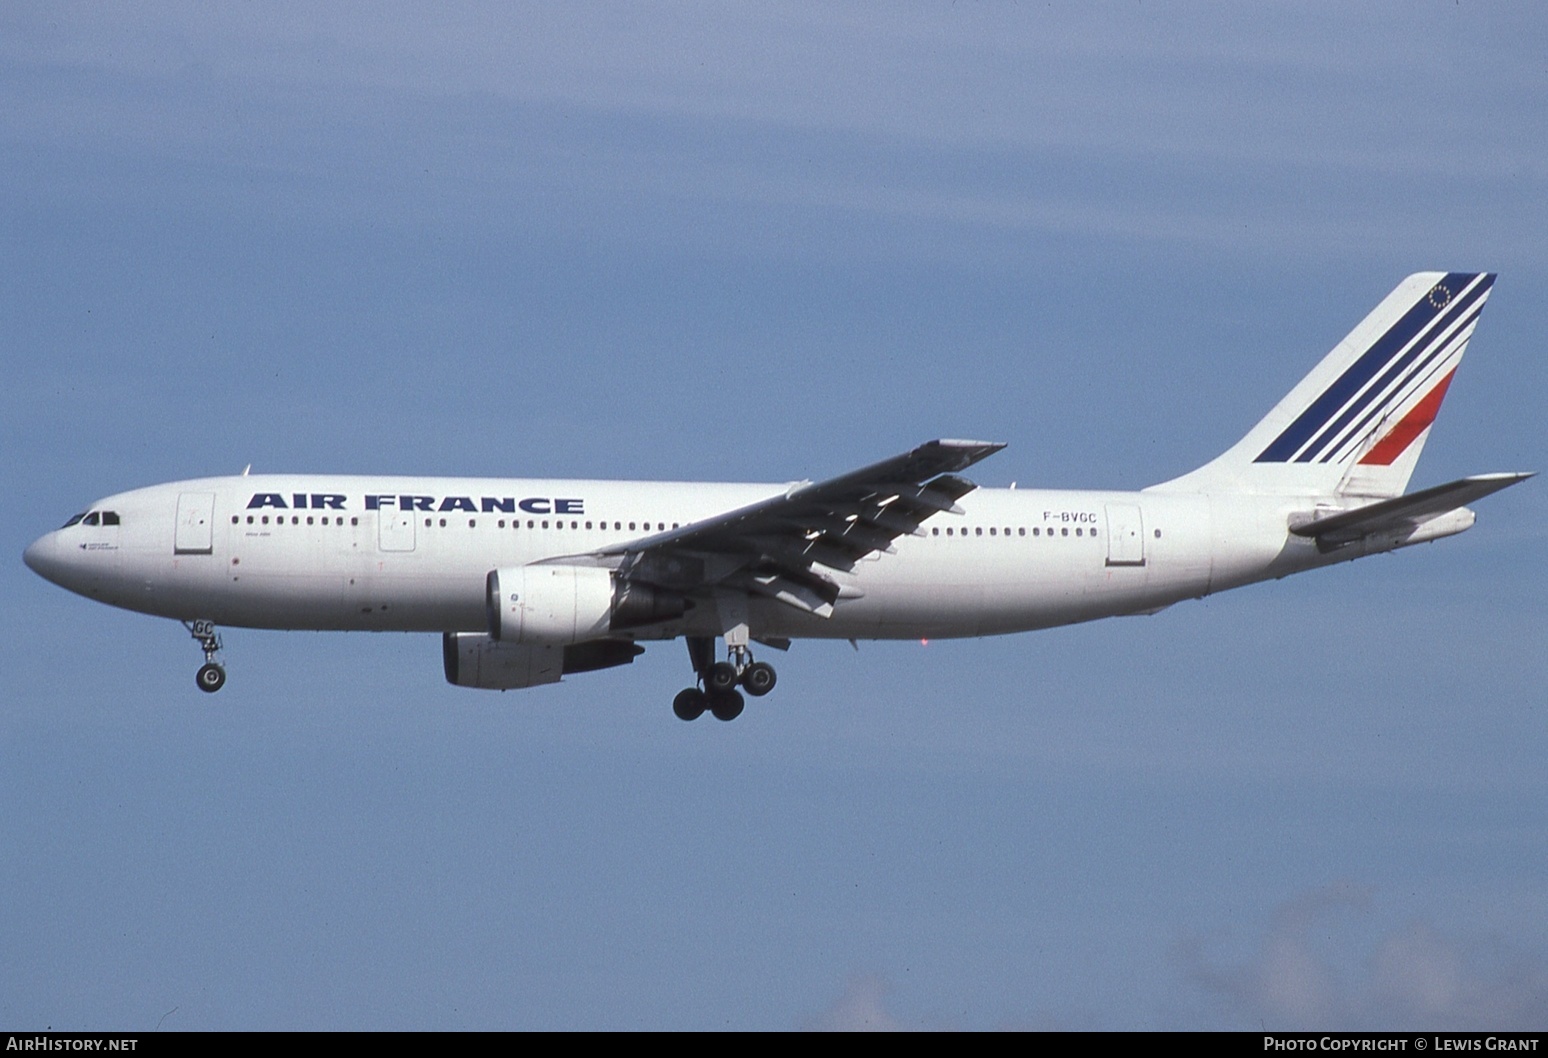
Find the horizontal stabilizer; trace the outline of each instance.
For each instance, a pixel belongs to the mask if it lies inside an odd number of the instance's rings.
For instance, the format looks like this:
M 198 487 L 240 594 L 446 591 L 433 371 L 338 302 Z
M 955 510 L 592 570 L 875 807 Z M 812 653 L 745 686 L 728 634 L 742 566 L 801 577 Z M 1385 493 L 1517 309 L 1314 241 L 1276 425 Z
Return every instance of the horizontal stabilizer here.
M 1321 518 L 1311 518 L 1290 527 L 1295 534 L 1316 539 L 1320 546 L 1335 547 L 1373 534 L 1403 531 L 1462 507 L 1471 502 L 1532 477 L 1535 473 L 1499 473 L 1473 476 Z

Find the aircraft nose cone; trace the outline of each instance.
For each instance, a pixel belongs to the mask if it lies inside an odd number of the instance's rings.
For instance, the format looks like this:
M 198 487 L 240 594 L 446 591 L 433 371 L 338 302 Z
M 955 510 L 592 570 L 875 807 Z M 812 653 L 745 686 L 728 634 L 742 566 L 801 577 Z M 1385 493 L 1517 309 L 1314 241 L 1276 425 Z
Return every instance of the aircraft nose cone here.
M 23 555 L 24 563 L 36 573 L 46 579 L 57 583 L 60 564 L 57 553 L 58 546 L 55 534 L 50 533 L 38 539 L 26 548 Z

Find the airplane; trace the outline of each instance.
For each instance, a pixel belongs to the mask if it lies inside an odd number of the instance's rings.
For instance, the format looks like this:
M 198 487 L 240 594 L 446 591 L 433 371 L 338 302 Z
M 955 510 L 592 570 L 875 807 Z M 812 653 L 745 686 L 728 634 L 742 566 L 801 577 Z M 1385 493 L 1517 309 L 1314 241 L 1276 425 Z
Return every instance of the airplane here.
M 980 488 L 960 474 L 1005 446 L 991 441 L 939 440 L 828 480 L 770 484 L 246 474 L 176 482 L 108 496 L 26 548 L 25 564 L 53 583 L 106 604 L 181 621 L 205 653 L 196 686 L 213 693 L 226 683 L 218 626 L 298 630 L 441 632 L 444 677 L 456 686 L 508 690 L 554 683 L 568 675 L 632 663 L 646 642 L 684 638 L 695 679 L 672 703 L 678 718 L 732 720 L 777 683 L 774 667 L 753 657 L 753 644 L 785 651 L 794 639 L 937 639 L 1023 632 L 1120 615 L 1152 614 L 1182 600 L 1454 535 L 1475 524 L 1467 504 L 1534 475 L 1489 473 L 1404 493 L 1496 276 L 1490 273 L 1425 272 L 1407 277 L 1234 446 L 1196 470 L 1135 492 Z

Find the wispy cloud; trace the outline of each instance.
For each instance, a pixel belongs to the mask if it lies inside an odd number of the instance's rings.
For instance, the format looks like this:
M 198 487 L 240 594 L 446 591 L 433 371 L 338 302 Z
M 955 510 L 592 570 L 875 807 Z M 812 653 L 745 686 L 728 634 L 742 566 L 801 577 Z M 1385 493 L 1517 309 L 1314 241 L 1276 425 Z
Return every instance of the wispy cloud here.
M 813 1031 L 889 1032 L 904 1031 L 904 1027 L 888 1010 L 885 1002 L 889 987 L 883 978 L 875 975 L 858 975 L 850 979 L 843 994 L 833 1004 L 806 1023 L 803 1027 Z
M 1378 935 L 1362 947 L 1356 938 L 1373 913 L 1373 893 L 1347 882 L 1305 892 L 1278 906 L 1253 955 L 1237 963 L 1210 956 L 1203 938 L 1191 938 L 1178 946 L 1186 978 L 1223 1005 L 1231 1027 L 1288 1030 L 1335 1029 L 1345 1030 L 1530 1031 L 1548 1027 L 1548 962 L 1515 950 L 1495 937 L 1459 936 L 1417 919 Z
M 580 186 L 601 197 L 650 195 L 758 209 L 790 206 L 902 220 L 1226 246 L 1339 247 L 1365 253 L 1417 228 L 1427 249 L 1439 238 L 1472 247 L 1481 221 L 1504 211 L 1518 252 L 1542 237 L 1529 205 L 1548 165 L 1533 32 L 1447 9 L 1417 20 L 1344 10 L 1307 19 L 1302 5 L 1256 8 L 1250 18 L 1182 5 L 1121 19 L 1089 9 L 783 6 L 776 12 L 678 4 L 507 9 L 473 4 L 451 19 L 392 4 L 317 10 L 302 5 L 272 19 L 177 6 L 154 13 L 89 5 L 13 18 L 0 52 L 11 70 L 0 129 L 22 147 L 73 147 L 155 158 L 179 172 L 209 166 L 315 187 L 353 170 L 391 204 L 405 188 L 503 203 Z M 1435 180 L 1461 181 L 1472 193 L 1437 210 Z M 1444 94 L 1434 87 L 1435 70 L 1467 70 Z

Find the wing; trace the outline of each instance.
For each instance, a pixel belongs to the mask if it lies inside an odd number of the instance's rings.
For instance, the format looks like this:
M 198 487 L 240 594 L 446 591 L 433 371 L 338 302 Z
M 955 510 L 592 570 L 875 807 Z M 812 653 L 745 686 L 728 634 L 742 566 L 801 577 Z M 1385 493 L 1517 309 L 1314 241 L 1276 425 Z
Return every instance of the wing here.
M 712 588 L 739 590 L 773 599 L 824 618 L 830 616 L 841 591 L 830 572 L 853 570 L 858 562 L 875 553 L 893 553 L 893 541 L 903 535 L 923 535 L 920 523 L 940 512 L 962 513 L 957 501 L 977 486 L 955 474 L 1005 447 L 1000 443 L 937 439 L 895 457 L 819 483 L 804 482 L 791 486 L 784 494 L 686 526 L 602 550 L 599 557 L 621 559 L 617 571 L 624 583 L 688 594 Z

